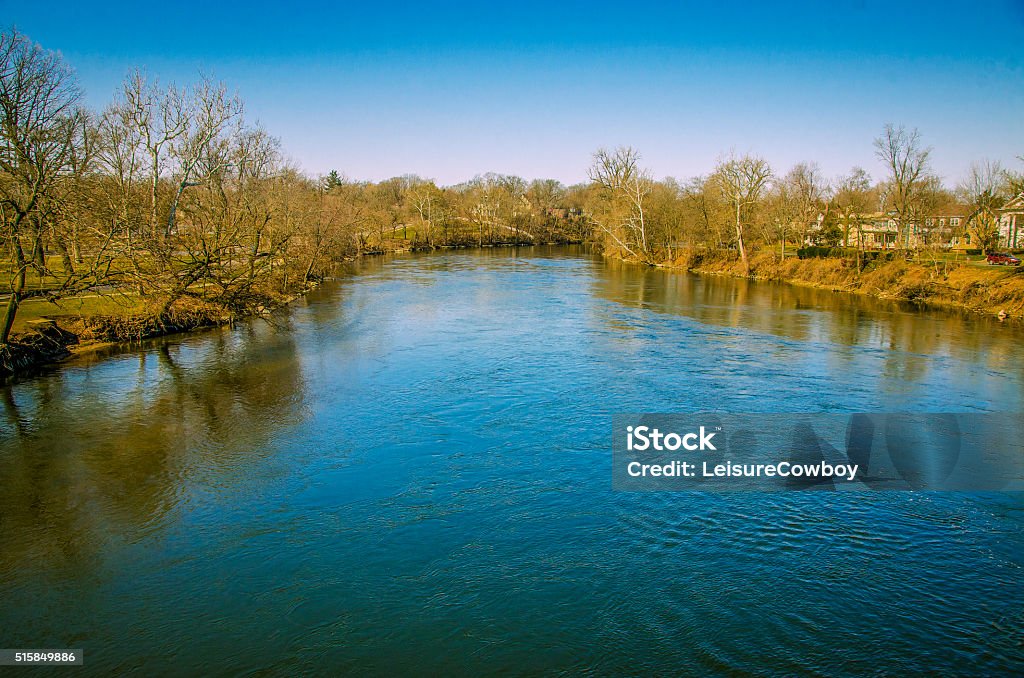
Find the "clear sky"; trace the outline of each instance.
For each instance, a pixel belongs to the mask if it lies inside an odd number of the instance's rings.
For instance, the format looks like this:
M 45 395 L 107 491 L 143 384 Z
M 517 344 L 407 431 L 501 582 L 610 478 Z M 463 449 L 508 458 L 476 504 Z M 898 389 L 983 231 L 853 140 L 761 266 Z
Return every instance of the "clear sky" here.
M 871 143 L 887 121 L 918 128 L 933 150 L 933 167 L 950 184 L 956 184 L 972 160 L 991 158 L 1021 170 L 1024 151 L 1024 0 L 913 3 L 841 0 L 799 3 L 648 3 L 637 0 L 570 2 L 263 3 L 258 1 L 169 3 L 0 2 L 0 21 L 61 52 L 76 69 L 93 107 L 104 107 L 127 72 L 138 65 L 165 82 L 187 83 L 203 71 L 229 83 L 246 101 L 248 114 L 281 138 L 287 153 L 310 174 L 335 168 L 353 178 L 375 180 L 412 172 L 449 185 L 491 171 L 576 182 L 584 179 L 592 152 L 600 146 L 633 145 L 656 176 L 686 177 L 709 172 L 718 158 L 731 150 L 764 154 L 779 172 L 802 160 L 816 160 L 830 177 L 859 164 L 877 178 L 882 174 Z

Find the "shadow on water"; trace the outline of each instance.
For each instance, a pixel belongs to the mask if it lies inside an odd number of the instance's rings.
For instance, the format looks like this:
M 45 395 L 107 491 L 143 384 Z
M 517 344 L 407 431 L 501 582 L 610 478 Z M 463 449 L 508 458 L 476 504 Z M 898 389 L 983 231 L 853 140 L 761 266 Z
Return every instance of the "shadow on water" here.
M 721 276 L 705 276 L 638 266 L 613 260 L 599 260 L 600 275 L 595 277 L 594 294 L 622 305 L 659 313 L 684 316 L 703 324 L 746 330 L 806 343 L 824 343 L 885 351 L 885 373 L 894 378 L 913 380 L 924 378 L 931 362 L 946 357 L 967 361 L 987 369 L 1024 375 L 1024 355 L 1020 349 L 1024 334 L 1020 327 L 1001 323 L 997 319 L 964 312 L 922 307 L 914 304 L 794 285 Z M 840 352 L 835 358 L 844 360 Z
M 148 342 L 145 347 L 98 362 L 65 366 L 44 377 L 0 389 L 4 408 L 0 422 L 0 574 L 7 574 L 28 560 L 47 570 L 87 570 L 100 565 L 111 542 L 136 540 L 159 531 L 192 493 L 239 482 L 240 476 L 259 463 L 264 444 L 277 431 L 301 419 L 305 392 L 290 332 L 254 321 L 231 331 L 208 332 L 192 337 Z

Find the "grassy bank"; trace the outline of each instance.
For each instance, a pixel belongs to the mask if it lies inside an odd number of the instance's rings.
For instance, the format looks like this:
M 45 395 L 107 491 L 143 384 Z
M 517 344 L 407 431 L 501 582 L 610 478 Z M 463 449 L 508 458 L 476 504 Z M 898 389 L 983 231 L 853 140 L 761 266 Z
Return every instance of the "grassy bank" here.
M 7 377 L 34 370 L 42 366 L 63 360 L 71 356 L 114 344 L 134 342 L 156 337 L 230 324 L 242 318 L 219 306 L 192 299 L 180 300 L 167 309 L 159 309 L 155 300 L 120 294 L 107 296 L 95 294 L 52 302 L 40 300 L 25 304 L 16 324 L 10 345 L 0 352 L 0 377 Z M 293 295 L 276 295 L 269 306 L 257 307 L 251 315 L 258 315 L 287 304 L 315 287 L 317 283 L 313 283 Z
M 702 274 L 733 276 L 784 282 L 799 285 L 867 295 L 883 299 L 901 300 L 994 315 L 1005 313 L 1006 317 L 1018 320 L 1024 319 L 1024 268 L 979 266 L 975 264 L 944 261 L 906 261 L 902 259 L 871 262 L 860 268 L 855 258 L 818 258 L 800 259 L 793 255 L 782 259 L 777 252 L 764 251 L 753 254 L 749 260 L 749 273 L 734 252 L 707 250 L 687 250 L 678 253 L 657 265 Z

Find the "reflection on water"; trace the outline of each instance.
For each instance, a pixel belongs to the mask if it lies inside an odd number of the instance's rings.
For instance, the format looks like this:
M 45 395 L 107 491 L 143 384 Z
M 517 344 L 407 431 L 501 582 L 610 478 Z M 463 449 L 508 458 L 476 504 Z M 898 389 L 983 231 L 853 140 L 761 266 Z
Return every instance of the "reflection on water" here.
M 3 462 L 0 466 L 2 526 L 0 533 L 0 572 L 9 577 L 29 559 L 39 568 L 87 569 L 117 540 L 142 538 L 170 521 L 190 487 L 214 488 L 239 482 L 260 462 L 262 444 L 279 428 L 300 418 L 305 395 L 289 332 L 254 323 L 234 332 L 216 331 L 182 343 L 156 342 L 147 350 L 124 354 L 84 370 L 71 367 L 4 389 Z
M 707 333 L 706 339 L 719 345 L 727 354 L 702 355 L 725 365 L 759 363 L 764 376 L 779 375 L 778 371 L 809 368 L 808 378 L 853 378 L 874 397 L 864 399 L 862 407 L 869 410 L 921 408 L 932 409 L 926 389 L 954 388 L 956 393 L 984 393 L 986 397 L 950 401 L 949 393 L 940 396 L 946 407 L 992 411 L 1020 411 L 1024 361 L 1021 327 L 1010 327 L 991 317 L 923 308 L 910 304 L 818 289 L 724 277 L 703 277 L 605 260 L 594 293 L 617 303 L 606 322 L 635 338 L 644 336 L 654 314 L 681 315 L 705 325 L 732 328 L 739 332 Z M 848 402 L 831 402 L 834 389 L 822 387 L 820 409 L 850 410 Z M 750 333 L 769 335 L 785 340 L 765 342 L 766 353 L 758 353 Z M 777 409 L 773 400 L 763 401 L 772 384 L 762 384 L 760 411 Z M 652 313 L 630 313 L 617 305 Z M 651 335 L 652 343 L 662 339 Z
M 159 341 L 69 363 L 0 391 L 0 646 L 85 647 L 87 670 L 153 673 L 444 672 L 747 670 L 762 667 L 778 673 L 967 670 L 1002 673 L 1021 669 L 1024 509 L 1018 496 L 882 494 L 868 496 L 635 494 L 611 492 L 610 415 L 630 411 L 1023 411 L 1022 331 L 984 318 L 914 309 L 830 292 L 722 278 L 705 278 L 602 261 L 579 250 L 529 248 L 363 260 L 274 320 Z
M 878 349 L 886 352 L 886 370 L 891 377 L 917 379 L 938 359 L 955 358 L 985 369 L 1024 375 L 1024 357 L 1019 344 L 1024 335 L 1019 327 L 1009 327 L 993 317 L 923 308 L 910 303 L 873 299 L 865 296 L 819 289 L 725 277 L 686 275 L 661 269 L 641 268 L 613 260 L 602 263 L 606 272 L 596 285 L 599 296 L 619 303 L 663 313 L 684 315 L 705 324 L 745 329 L 803 342 L 856 346 L 863 349 Z M 839 360 L 851 354 L 838 352 Z

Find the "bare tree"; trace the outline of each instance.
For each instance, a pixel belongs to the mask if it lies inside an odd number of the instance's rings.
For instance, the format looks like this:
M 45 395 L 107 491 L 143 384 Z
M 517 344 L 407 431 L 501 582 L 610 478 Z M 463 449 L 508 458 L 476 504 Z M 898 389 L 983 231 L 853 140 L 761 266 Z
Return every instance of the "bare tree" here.
M 1004 203 L 1008 196 L 1004 194 L 1005 174 L 999 162 L 985 160 L 972 164 L 966 177 L 958 186 L 956 190 L 957 197 L 970 207 L 970 212 L 966 219 L 966 227 L 972 231 L 983 250 L 987 252 L 998 247 L 998 226 L 999 216 L 997 211 Z
M 915 224 L 919 233 L 918 246 L 923 249 L 922 254 L 928 255 L 936 272 L 940 273 L 940 263 L 946 264 L 940 254 L 949 241 L 951 231 L 942 220 L 936 219 L 935 215 L 949 202 L 952 196 L 943 189 L 941 181 L 937 176 L 929 174 L 924 177 L 918 197 L 913 203 L 910 216 L 911 222 Z
M 876 155 L 885 165 L 889 174 L 889 183 L 888 200 L 896 216 L 897 232 L 903 234 L 905 248 L 910 249 L 911 225 L 911 215 L 925 187 L 931 149 L 923 146 L 918 130 L 907 131 L 903 125 L 897 127 L 890 123 L 886 125 L 882 136 L 874 140 Z
M 651 254 L 648 239 L 648 227 L 646 213 L 646 201 L 653 189 L 653 181 L 648 172 L 639 166 L 640 154 L 630 147 L 619 147 L 612 151 L 601 148 L 593 155 L 593 163 L 589 170 L 589 177 L 600 189 L 604 198 L 604 208 L 600 214 L 591 215 L 592 223 L 615 241 L 617 245 L 631 255 L 647 263 L 651 263 Z
M 718 163 L 714 176 L 721 192 L 731 205 L 734 211 L 737 245 L 745 271 L 749 273 L 750 268 L 744 240 L 743 209 L 757 203 L 761 198 L 773 175 L 770 165 L 763 158 L 747 155 L 738 158 L 733 155 Z
M 429 247 L 433 244 L 433 225 L 434 205 L 437 201 L 439 190 L 433 181 L 421 181 L 410 188 L 408 196 L 412 206 L 419 218 L 421 230 L 425 233 L 423 239 Z
M 790 236 L 797 228 L 802 220 L 802 211 L 799 205 L 799 201 L 794 197 L 792 187 L 787 181 L 778 182 L 768 197 L 768 202 L 771 215 L 763 226 L 767 242 L 777 239 L 781 247 L 780 258 L 785 260 L 787 242 Z
M 705 244 L 723 247 L 728 231 L 732 228 L 730 210 L 723 197 L 715 177 L 700 176 L 690 179 L 682 188 L 682 204 L 689 210 L 693 222 L 698 225 L 697 234 Z
M 230 166 L 229 147 L 231 137 L 242 138 L 242 123 L 243 105 L 238 96 L 228 96 L 225 84 L 216 84 L 205 78 L 186 97 L 183 134 L 171 140 L 171 154 L 176 163 L 175 174 L 175 192 L 171 201 L 164 233 L 165 237 L 174 229 L 177 211 L 182 195 L 187 188 L 199 185 L 205 178 L 221 173 Z M 235 125 L 233 136 L 225 133 L 233 121 Z
M 1008 169 L 1003 172 L 1003 180 L 1005 193 L 1009 196 L 1013 197 L 1024 193 L 1024 172 L 1018 172 Z M 1017 159 L 1024 162 L 1024 155 L 1019 155 Z
M 558 180 L 548 179 L 543 180 L 538 179 L 530 183 L 527 194 L 532 203 L 542 214 L 546 214 L 548 210 L 561 206 L 561 202 L 565 194 L 565 187 Z
M 783 180 L 786 188 L 786 196 L 792 203 L 793 210 L 800 230 L 802 243 L 807 241 L 810 230 L 818 224 L 818 218 L 822 211 L 827 209 L 827 199 L 829 188 L 828 182 L 824 178 L 817 163 L 808 163 L 802 162 L 794 166 Z
M 165 91 L 160 90 L 156 83 L 149 83 L 142 72 L 136 71 L 127 78 L 123 86 L 121 101 L 115 103 L 115 107 L 122 108 L 122 113 L 137 130 L 149 163 L 150 211 L 149 220 L 150 238 L 156 238 L 159 233 L 159 189 L 161 177 L 166 163 L 166 153 L 170 145 L 188 131 L 189 117 L 184 94 L 172 85 Z
M 26 275 L 29 268 L 34 268 L 41 278 L 46 271 L 42 248 L 42 213 L 45 202 L 52 199 L 61 175 L 69 170 L 75 139 L 77 106 L 80 94 L 71 70 L 56 53 L 46 51 L 16 31 L 0 34 L 0 219 L 11 248 L 13 267 L 6 310 L 0 325 L 0 346 L 6 347 L 17 311 L 26 294 Z M 26 244 L 30 254 L 26 257 Z
M 70 121 L 73 136 L 66 170 L 57 184 L 57 190 L 47 204 L 53 208 L 49 215 L 51 241 L 62 256 L 62 276 L 74 277 L 78 266 L 84 263 L 83 240 L 87 233 L 94 210 L 92 205 L 96 197 L 98 158 L 100 143 L 96 117 L 89 111 L 79 107 Z M 103 231 L 109 230 L 109 225 L 104 225 Z
M 864 243 L 864 226 L 867 221 L 867 215 L 870 211 L 875 200 L 871 185 L 871 179 L 865 170 L 859 167 L 853 167 L 849 174 L 838 179 L 834 199 L 838 209 L 843 231 L 843 247 L 850 247 L 850 232 L 855 230 L 857 238 L 857 244 L 858 270 L 861 266 Z

